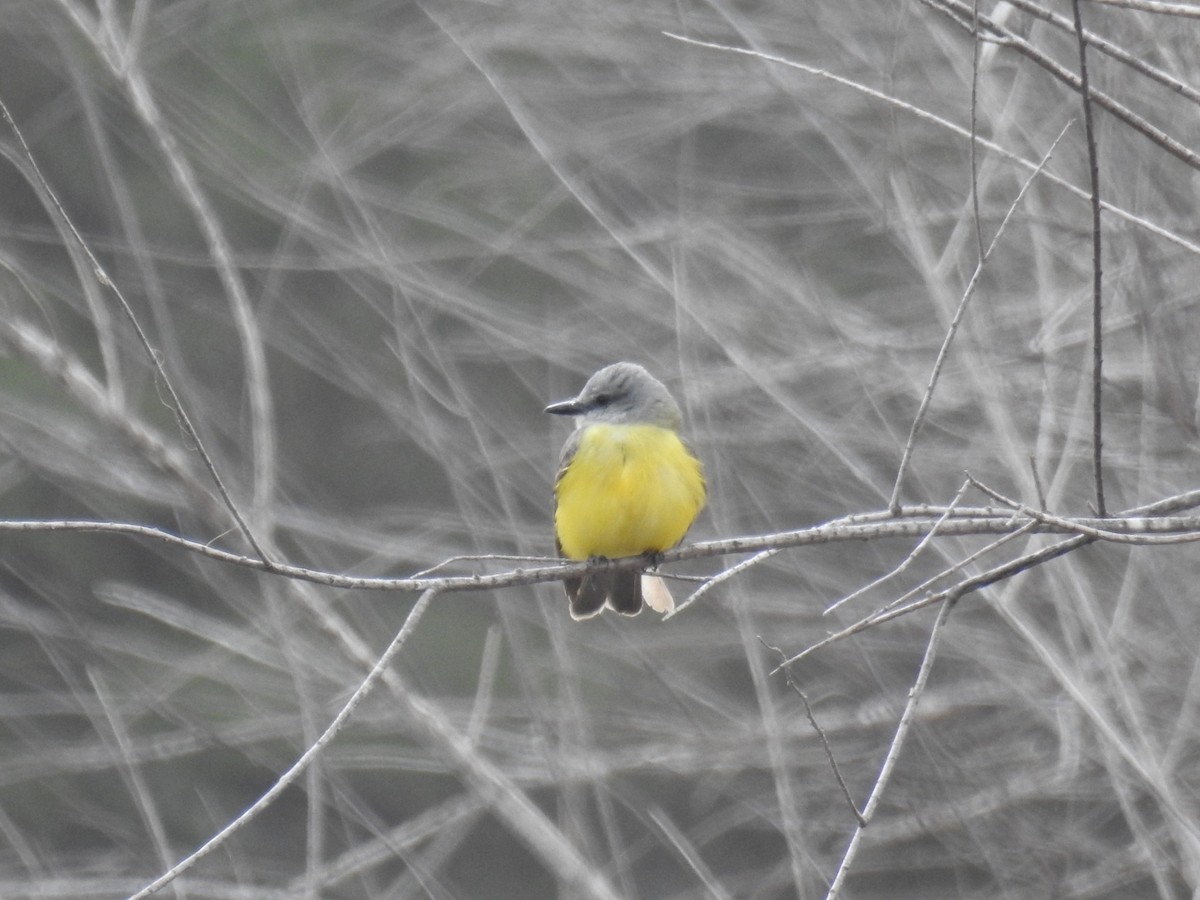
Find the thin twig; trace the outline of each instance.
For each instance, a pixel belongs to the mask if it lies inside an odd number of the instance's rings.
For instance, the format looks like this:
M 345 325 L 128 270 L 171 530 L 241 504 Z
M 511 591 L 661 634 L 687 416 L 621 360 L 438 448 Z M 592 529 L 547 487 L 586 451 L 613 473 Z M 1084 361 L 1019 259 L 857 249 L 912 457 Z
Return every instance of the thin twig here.
M 1006 534 L 982 547 L 939 572 L 925 581 L 890 601 L 871 615 L 878 616 L 903 605 L 919 595 L 927 593 L 935 583 L 942 581 L 950 576 L 963 571 L 972 563 L 1011 542 L 1035 530 L 1037 522 L 1030 521 L 1013 532 Z
M 762 61 L 785 66 L 828 80 L 890 105 L 922 120 L 936 125 L 968 140 L 973 139 L 969 130 L 924 109 L 862 84 L 823 69 L 775 55 L 763 53 L 749 48 L 699 40 L 670 32 L 663 31 L 664 36 L 694 46 L 756 58 Z M 1200 255 L 1200 244 L 1117 206 L 1104 202 L 1104 209 L 1111 214 L 1170 242 L 1193 254 Z M 975 136 L 974 140 L 990 151 L 1032 172 L 1038 169 L 1038 163 L 1026 159 L 994 142 Z M 1051 172 L 1043 172 L 1042 177 L 1081 199 L 1088 200 L 1089 193 Z M 938 6 L 933 8 L 959 21 L 948 9 Z M 980 20 L 987 24 L 989 20 L 981 15 Z M 921 0 L 929 4 L 933 0 Z
M 1071 123 L 1069 121 L 1051 145 L 1035 169 L 1025 181 L 1007 211 L 991 242 L 977 264 L 967 285 L 940 347 L 919 406 L 913 420 L 898 468 L 889 506 L 894 512 L 900 509 L 900 495 L 911 461 L 917 439 L 926 417 L 934 392 L 954 338 L 960 326 L 969 303 L 972 299 L 987 262 L 994 250 L 1021 201 L 1036 177 L 1044 168 Z
M 1200 8 L 1192 4 L 1182 4 L 1162 2 L 1158 0 L 1091 0 L 1097 3 L 1144 12 L 1176 16 L 1187 18 L 1200 18 Z
M 1093 277 L 1093 298 L 1092 321 L 1093 343 L 1092 396 L 1093 428 L 1093 473 L 1095 486 L 1097 514 L 1103 518 L 1106 514 L 1102 460 L 1102 254 L 1100 190 L 1097 147 L 1094 132 L 1086 56 L 1087 43 L 1084 37 L 1080 5 L 1080 0 L 1072 0 L 1074 23 L 1079 52 L 1081 92 L 1091 185 Z
M 1040 474 L 1035 456 L 1031 454 L 1029 458 L 1031 473 L 1038 499 L 1039 509 L 1044 510 L 1047 508 L 1047 504 L 1045 492 L 1042 484 Z
M 168 867 L 174 855 L 162 813 L 155 799 L 155 792 L 147 785 L 145 769 L 134 762 L 133 744 L 121 711 L 121 703 L 115 702 L 103 673 L 88 665 L 87 674 L 106 721 L 107 727 L 116 744 L 120 759 L 122 776 L 127 783 L 130 795 L 137 800 L 137 806 L 144 824 L 152 840 L 155 854 L 161 866 Z M 186 894 L 175 885 L 176 897 L 185 898 Z
M 854 863 L 866 826 L 870 823 L 890 781 L 891 775 L 912 725 L 917 707 L 924 693 L 935 658 L 939 641 L 949 615 L 953 608 L 953 602 L 947 602 L 942 607 L 932 627 L 926 649 L 913 685 L 908 692 L 908 699 L 899 721 L 878 776 L 862 812 L 859 823 L 847 847 L 834 879 L 826 896 L 826 900 L 836 900 Z
M 785 665 L 791 665 L 805 658 L 818 650 L 874 627 L 936 604 L 953 601 L 1070 552 L 1095 541 L 1092 537 L 1079 535 L 1022 556 L 975 576 L 965 579 L 952 587 L 902 607 L 892 609 L 885 613 L 866 617 L 841 630 L 809 646 L 787 659 Z
M 1091 537 L 1097 540 L 1116 543 L 1131 543 L 1140 545 L 1200 541 L 1200 534 L 1182 536 L 1178 539 L 1172 538 L 1164 541 L 1162 536 L 1145 536 L 1133 540 L 1129 535 L 1112 532 L 1106 528 L 1098 528 L 1076 522 L 1035 509 L 1003 495 L 968 474 L 969 481 L 977 488 L 1015 511 L 1045 524 L 1057 527 L 1063 527 L 1069 524 L 1077 533 Z
M 734 577 L 742 572 L 767 560 L 777 554 L 780 550 L 765 550 L 733 566 L 727 568 L 708 579 L 672 610 L 668 611 L 661 620 L 665 621 L 672 618 L 694 603 L 707 593 L 723 582 Z
M 985 249 L 982 224 L 982 218 L 980 210 L 977 151 L 978 143 L 978 93 L 980 54 L 981 43 L 979 39 L 978 20 L 978 0 L 974 0 L 973 9 L 973 31 L 975 38 L 972 43 L 972 70 L 970 100 L 970 130 L 971 138 L 969 144 L 970 153 L 971 195 L 973 208 L 974 228 L 977 245 L 978 261 L 981 265 L 985 257 Z
M 426 578 L 443 569 L 465 562 L 480 562 L 493 561 L 516 562 L 531 562 L 541 565 L 556 562 L 560 557 L 496 553 L 487 554 L 463 554 L 449 557 L 425 569 L 412 574 L 410 578 Z
M 218 472 L 215 464 L 185 408 L 168 375 L 160 355 L 153 346 L 121 290 L 109 276 L 88 245 L 44 176 L 21 131 L 4 102 L 0 99 L 0 113 L 13 131 L 40 189 L 44 191 L 74 239 L 87 257 L 97 280 L 111 291 L 129 322 L 168 396 L 168 405 L 180 424 L 186 436 L 196 448 L 225 505 L 258 558 L 268 570 L 272 564 L 237 507 Z
M 834 775 L 847 803 L 860 826 L 864 826 L 868 823 L 856 805 L 838 766 L 826 733 L 817 722 L 807 696 L 795 681 L 790 668 L 781 664 L 775 671 L 783 670 L 787 685 L 801 698 L 807 717 L 820 739 Z M 781 660 L 786 660 L 786 655 L 780 648 L 769 645 L 760 635 L 758 639 L 766 649 L 779 655 Z
M 1088 94 L 1091 100 L 1142 135 L 1192 168 L 1200 169 L 1200 154 L 1152 124 L 1112 97 L 1096 89 L 1091 89 Z M 994 37 L 983 38 L 1018 52 L 1052 75 L 1056 79 L 1077 91 L 1083 90 L 1078 76 L 1024 38 L 985 15 L 980 14 L 979 20 Z M 920 0 L 923 4 L 945 15 L 969 34 L 971 30 L 970 7 L 962 0 Z
M 474 700 L 466 730 L 466 737 L 473 744 L 478 745 L 495 696 L 495 685 L 500 663 L 500 651 L 503 639 L 499 624 L 493 624 L 488 628 L 480 661 Z
M 1085 29 L 1084 38 L 1088 45 L 1107 56 L 1135 70 L 1144 76 L 1166 87 L 1180 96 L 1194 103 L 1200 104 L 1200 91 L 1166 71 L 1152 65 L 1143 58 L 1135 55 L 1099 35 Z M 1072 20 L 1046 9 L 1030 0 L 1008 0 L 1012 5 L 1023 11 L 1044 21 L 1065 32 L 1070 33 L 1074 31 Z
M 724 889 L 719 880 L 705 861 L 703 854 L 660 806 L 653 805 L 648 812 L 649 819 L 676 850 L 684 863 L 695 875 L 704 887 L 704 896 L 716 900 L 733 900 L 732 896 Z
M 382 655 L 323 733 L 258 800 L 195 851 L 129 898 L 129 900 L 141 900 L 176 878 L 221 845 L 264 810 L 303 773 L 309 764 L 341 730 L 350 716 L 383 675 L 389 664 L 412 633 L 437 591 L 431 588 L 423 593 Z
M 970 485 L 969 481 L 964 480 L 942 517 L 938 519 L 930 529 L 900 564 L 867 584 L 827 606 L 822 614 L 828 615 L 847 603 L 885 582 L 903 573 L 916 559 L 930 543 L 938 531 L 939 526 L 949 518 Z
M 245 368 L 245 387 L 249 401 L 251 454 L 253 469 L 251 517 L 257 521 L 272 504 L 277 481 L 276 436 L 274 405 L 262 333 L 243 279 L 233 261 L 234 253 L 210 199 L 201 186 L 200 180 L 161 111 L 150 84 L 137 58 L 124 53 L 103 54 L 110 63 L 119 60 L 120 64 L 113 67 L 112 74 L 125 84 L 134 110 L 155 140 L 184 202 L 193 214 L 203 236 L 231 309 L 234 329 L 238 336 Z M 114 32 L 110 43 L 119 47 L 114 21 Z M 95 40 L 95 35 L 85 35 L 87 39 Z

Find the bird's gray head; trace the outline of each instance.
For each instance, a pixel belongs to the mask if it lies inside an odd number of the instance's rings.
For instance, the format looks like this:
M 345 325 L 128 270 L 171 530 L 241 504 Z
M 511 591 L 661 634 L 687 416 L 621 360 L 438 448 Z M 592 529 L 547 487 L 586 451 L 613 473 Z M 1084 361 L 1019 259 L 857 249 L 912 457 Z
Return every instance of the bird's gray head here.
M 627 362 L 619 362 L 600 369 L 587 381 L 578 397 L 550 405 L 545 409 L 548 414 L 580 416 L 580 426 L 595 423 L 622 424 L 651 424 L 678 430 L 683 419 L 679 407 L 664 386 L 640 365 Z

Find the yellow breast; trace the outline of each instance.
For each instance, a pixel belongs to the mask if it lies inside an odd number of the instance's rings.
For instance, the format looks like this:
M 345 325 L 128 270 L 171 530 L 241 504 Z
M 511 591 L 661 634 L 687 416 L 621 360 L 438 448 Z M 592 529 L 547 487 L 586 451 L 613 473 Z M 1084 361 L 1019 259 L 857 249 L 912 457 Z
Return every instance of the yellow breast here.
M 618 425 L 596 424 L 587 426 L 581 434 L 577 451 L 557 482 L 555 524 L 559 543 L 566 558 L 582 560 L 596 555 L 613 558 L 667 550 L 681 541 L 705 502 L 706 491 L 701 466 L 673 430 L 652 425 Z

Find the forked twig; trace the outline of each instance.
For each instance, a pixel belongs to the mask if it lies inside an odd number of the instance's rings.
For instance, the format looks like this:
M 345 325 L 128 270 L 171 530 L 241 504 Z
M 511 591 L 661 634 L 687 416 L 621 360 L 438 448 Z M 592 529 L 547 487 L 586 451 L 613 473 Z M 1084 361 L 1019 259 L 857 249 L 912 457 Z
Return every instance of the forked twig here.
M 807 696 L 794 680 L 789 667 L 783 663 L 773 671 L 783 670 L 787 685 L 801 698 L 807 717 L 820 739 L 834 775 L 846 801 L 861 827 L 868 823 L 863 814 L 856 805 L 838 766 L 826 733 L 817 722 Z M 760 635 L 757 640 L 767 649 L 779 655 L 782 660 L 786 660 L 786 655 L 780 648 L 769 645 Z
M 958 572 L 964 571 L 971 563 L 993 552 L 1008 543 L 1035 530 L 1037 522 L 1030 521 L 1016 530 L 989 543 L 951 565 L 878 609 L 871 615 L 879 616 L 907 603 L 915 597 L 928 592 L 934 584 Z
M 852 600 L 904 572 L 930 543 L 937 533 L 939 528 L 953 512 L 967 489 L 970 485 L 970 481 L 964 481 L 942 516 L 933 525 L 901 563 L 889 571 L 826 607 L 824 614 L 828 615 Z
M 954 602 L 947 602 L 941 608 L 931 630 L 926 649 L 913 685 L 908 692 L 908 699 L 897 725 L 896 731 L 854 833 L 847 847 L 834 879 L 826 896 L 826 900 L 836 900 L 853 865 L 866 827 L 870 823 L 888 785 L 893 770 L 912 725 L 917 707 L 923 695 L 932 668 L 940 638 Z
M 663 617 L 663 621 L 670 619 L 694 603 L 704 595 L 721 583 L 739 574 L 744 571 L 769 559 L 780 551 L 775 549 L 761 551 L 737 564 L 728 568 L 705 580 L 703 584 Z
M 783 665 L 791 665 L 805 658 L 818 650 L 874 627 L 936 604 L 956 601 L 968 595 L 1093 542 L 1098 539 L 1089 536 L 1077 535 L 1060 542 L 1022 556 L 964 580 L 943 591 L 929 595 L 905 606 L 889 609 L 885 612 L 870 615 L 837 632 L 832 634 L 789 657 Z
M 1200 541 L 1200 533 L 1173 535 L 1138 535 L 1118 533 L 1106 529 L 1094 527 L 1032 508 L 1016 500 L 1007 497 L 968 475 L 970 482 L 980 490 L 1022 515 L 1054 527 L 1073 530 L 1081 535 L 1108 542 L 1140 545 L 1188 543 Z

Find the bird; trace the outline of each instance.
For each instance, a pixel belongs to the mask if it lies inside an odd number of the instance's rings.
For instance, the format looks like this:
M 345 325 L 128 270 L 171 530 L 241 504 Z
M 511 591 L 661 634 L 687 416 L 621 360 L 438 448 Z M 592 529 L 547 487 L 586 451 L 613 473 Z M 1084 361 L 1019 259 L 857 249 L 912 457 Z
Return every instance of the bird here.
M 666 387 L 644 368 L 632 362 L 618 362 L 600 369 L 588 379 L 577 397 L 546 406 L 546 414 L 575 416 L 576 427 L 562 448 L 555 485 L 555 536 L 558 556 L 573 560 L 657 555 L 680 543 L 706 502 L 706 486 L 701 463 L 681 437 L 682 412 Z M 675 604 L 663 580 L 638 571 L 594 572 L 564 580 L 571 615 L 575 620 L 591 619 L 607 607 L 627 617 L 639 614 L 644 602 L 660 613 L 672 612 Z

